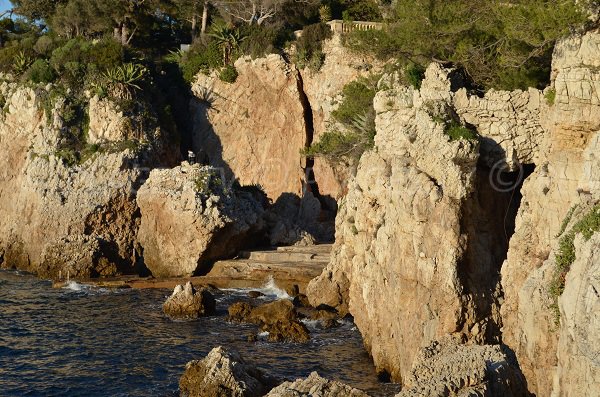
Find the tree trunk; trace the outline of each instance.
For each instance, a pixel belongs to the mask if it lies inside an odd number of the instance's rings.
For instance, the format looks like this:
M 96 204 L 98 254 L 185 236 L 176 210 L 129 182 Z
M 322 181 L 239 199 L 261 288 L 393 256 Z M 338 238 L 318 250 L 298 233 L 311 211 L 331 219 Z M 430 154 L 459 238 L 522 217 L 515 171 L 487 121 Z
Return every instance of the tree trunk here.
M 192 16 L 191 23 L 191 36 L 192 42 L 194 42 L 197 36 L 197 17 L 195 14 Z
M 129 29 L 126 23 L 123 23 L 121 27 L 121 36 L 120 41 L 123 46 L 127 46 L 129 42 L 130 39 L 129 34 Z
M 204 3 L 202 16 L 201 33 L 203 36 L 206 32 L 206 31 L 208 20 L 208 15 L 209 1 L 207 0 L 205 0 Z

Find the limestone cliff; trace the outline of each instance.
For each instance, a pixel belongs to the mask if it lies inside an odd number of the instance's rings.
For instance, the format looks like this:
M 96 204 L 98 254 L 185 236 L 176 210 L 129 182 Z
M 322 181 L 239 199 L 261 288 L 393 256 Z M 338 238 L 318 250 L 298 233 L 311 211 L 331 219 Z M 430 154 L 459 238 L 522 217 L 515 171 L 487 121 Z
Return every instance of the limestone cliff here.
M 562 41 L 555 49 L 551 87 L 543 91 L 490 91 L 484 96 L 473 95 L 461 85 L 459 76 L 434 64 L 428 68 L 421 90 L 403 87 L 391 75 L 384 76 L 374 103 L 377 112 L 375 149 L 363 155 L 356 176 L 350 181 L 348 194 L 342 201 L 336 222 L 336 242 L 331 262 L 322 275 L 309 284 L 308 294 L 312 304 L 324 303 L 352 313 L 378 369 L 389 372 L 395 379 L 407 381 L 419 348 L 447 334 L 460 335 L 472 343 L 501 343 L 513 352 L 525 376 L 529 390 L 537 395 L 568 396 L 594 394 L 598 389 L 598 333 L 594 327 L 599 299 L 595 284 L 597 237 L 586 241 L 575 238 L 575 260 L 566 276 L 564 290 L 558 301 L 559 323 L 555 326 L 556 311 L 550 285 L 556 277 L 555 255 L 559 252 L 561 226 L 570 208 L 580 205 L 563 226 L 568 231 L 600 198 L 598 147 L 600 124 L 598 77 L 600 35 L 596 31 Z M 451 141 L 444 133 L 443 120 L 456 119 L 478 132 L 480 147 L 466 140 Z
M 140 139 L 123 146 L 96 147 L 97 151 L 79 164 L 69 164 L 64 159 L 64 143 L 72 138 L 61 116 L 59 100 L 51 111 L 43 108 L 49 94 L 43 89 L 18 88 L 14 83 L 4 82 L 2 86 L 3 95 L 8 100 L 0 118 L 0 226 L 0 256 L 4 266 L 16 267 L 36 273 L 44 277 L 87 277 L 137 271 L 139 266 L 136 233 L 139 222 L 139 214 L 134 194 L 147 174 L 145 166 L 151 162 L 152 154 L 159 140 Z M 89 136 L 101 136 L 102 121 L 90 124 Z M 113 141 L 128 139 L 122 135 L 120 140 L 113 130 Z
M 346 84 L 359 78 L 380 71 L 383 65 L 372 58 L 354 54 L 342 45 L 340 35 L 334 35 L 332 39 L 324 42 L 325 61 L 319 72 L 308 69 L 299 70 L 281 56 L 274 54 L 259 59 L 241 58 L 234 64 L 239 74 L 236 82 L 232 84 L 221 81 L 216 74 L 208 75 L 200 74 L 193 85 L 193 92 L 196 98 L 192 106 L 194 117 L 194 150 L 213 166 L 224 168 L 228 177 L 235 176 L 243 184 L 260 184 L 271 199 L 275 201 L 284 193 L 302 195 L 305 184 L 315 182 L 318 186 L 318 193 L 336 200 L 344 196 L 347 173 L 343 170 L 335 170 L 321 159 L 307 160 L 299 152 L 323 135 L 331 119 L 331 112 L 336 108 L 340 93 Z
M 553 105 L 542 114 L 541 120 L 546 132 L 539 145 L 535 171 L 525 182 L 522 190 L 523 200 L 516 221 L 516 231 L 511 241 L 507 259 L 502 268 L 502 283 L 505 299 L 502 309 L 503 339 L 516 353 L 531 390 L 539 395 L 555 395 L 560 396 L 585 395 L 586 388 L 581 382 L 583 378 L 575 373 L 590 374 L 584 382 L 589 389 L 593 383 L 598 391 L 598 377 L 594 378 L 593 373 L 600 363 L 592 358 L 598 355 L 600 345 L 594 341 L 598 336 L 597 329 L 585 337 L 586 343 L 581 344 L 573 330 L 588 328 L 587 321 L 593 321 L 594 307 L 597 314 L 598 294 L 589 294 L 593 289 L 593 266 L 579 267 L 567 277 L 565 293 L 559 302 L 561 311 L 569 314 L 560 317 L 560 327 L 555 326 L 556 316 L 549 288 L 553 275 L 561 225 L 572 207 L 600 200 L 600 163 L 598 158 L 600 133 L 600 90 L 598 86 L 600 59 L 598 51 L 600 44 L 600 33 L 592 32 L 565 40 L 556 47 L 553 62 L 553 87 L 556 93 Z M 574 324 L 573 309 L 583 297 L 589 301 L 584 305 L 586 312 L 578 314 L 583 323 Z M 584 258 L 579 257 L 577 263 L 594 263 L 593 253 L 584 250 Z M 580 366 L 575 366 L 574 357 L 593 357 L 579 360 Z M 575 292 L 576 284 L 589 291 Z M 573 218 L 581 217 L 581 212 L 575 212 Z
M 200 73 L 192 89 L 197 99 L 192 106 L 195 119 L 194 128 L 194 150 L 200 154 L 201 161 L 207 160 L 212 165 L 223 169 L 227 178 L 236 177 L 242 185 L 260 184 L 269 197 L 275 200 L 283 193 L 302 195 L 305 178 L 305 162 L 301 152 L 307 143 L 307 128 L 300 88 L 300 75 L 294 66 L 286 62 L 281 56 L 273 54 L 266 57 L 253 60 L 247 57 L 240 58 L 235 64 L 239 76 L 234 84 L 223 82 L 216 75 L 206 76 Z

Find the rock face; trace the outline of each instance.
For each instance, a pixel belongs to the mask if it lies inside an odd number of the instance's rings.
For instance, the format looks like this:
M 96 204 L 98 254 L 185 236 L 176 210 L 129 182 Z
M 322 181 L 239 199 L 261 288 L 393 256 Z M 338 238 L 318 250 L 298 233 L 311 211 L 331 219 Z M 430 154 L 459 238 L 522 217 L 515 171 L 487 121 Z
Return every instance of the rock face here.
M 43 97 L 49 94 L 20 87 L 4 82 L 1 89 L 7 101 L 6 111 L 0 115 L 0 233 L 0 249 L 3 253 L 4 266 L 21 268 L 47 278 L 72 277 L 90 277 L 138 271 L 139 267 L 136 233 L 139 222 L 135 193 L 147 175 L 146 166 L 158 163 L 152 156 L 152 149 L 139 145 L 137 149 L 116 149 L 95 154 L 80 164 L 68 165 L 62 158 L 65 152 L 62 148 L 69 135 L 60 114 L 60 101 L 51 114 L 45 114 L 42 108 Z
M 163 310 L 166 315 L 172 318 L 183 319 L 194 319 L 203 316 L 214 315 L 216 303 L 212 294 L 207 290 L 203 288 L 197 292 L 190 281 L 184 285 L 176 285 L 173 293 L 163 305 Z
M 330 381 L 319 376 L 317 372 L 312 372 L 306 379 L 299 379 L 294 382 L 286 382 L 270 391 L 265 397 L 308 397 L 312 396 L 327 397 L 369 397 L 366 393 L 336 381 Z
M 115 104 L 106 99 L 102 100 L 95 96 L 90 99 L 89 108 L 89 123 L 88 142 L 91 144 L 99 144 L 107 142 L 117 142 L 133 138 L 129 135 L 127 127 L 128 119 L 124 116 L 123 112 L 119 112 Z
M 223 83 L 216 74 L 211 76 L 199 75 L 192 88 L 197 100 L 191 105 L 195 117 L 194 150 L 212 165 L 224 169 L 227 177 L 236 176 L 243 185 L 260 184 L 274 202 L 285 192 L 302 197 L 307 182 L 312 182 L 312 175 L 305 169 L 307 165 L 314 169 L 314 177 L 321 195 L 338 200 L 346 190 L 343 181 L 347 175 L 339 170 L 335 171 L 320 159 L 307 162 L 300 152 L 323 134 L 344 85 L 360 77 L 377 72 L 383 65 L 371 58 L 355 55 L 341 44 L 339 36 L 335 36 L 324 43 L 325 61 L 320 71 L 315 73 L 307 69 L 301 71 L 278 55 L 272 54 L 260 59 L 241 58 L 234 64 L 239 74 L 235 84 Z
M 468 123 L 474 125 L 482 136 L 481 143 L 482 162 L 490 168 L 496 167 L 501 170 L 516 170 L 520 165 L 539 163 L 539 157 L 541 140 L 545 137 L 545 132 L 541 125 L 540 114 L 547 112 L 547 104 L 542 92 L 533 88 L 525 92 L 519 90 L 511 92 L 490 90 L 481 98 L 474 96 L 469 96 L 466 89 L 460 89 L 453 100 L 457 113 Z
M 307 294 L 312 305 L 323 303 L 352 314 L 379 371 L 389 372 L 393 378 L 410 384 L 413 365 L 419 365 L 418 348 L 449 334 L 460 335 L 470 344 L 505 343 L 515 354 L 530 391 L 541 396 L 573 396 L 598 392 L 598 351 L 596 266 L 597 236 L 586 241 L 575 237 L 574 261 L 565 278 L 564 289 L 555 309 L 552 286 L 557 274 L 555 256 L 561 252 L 561 237 L 600 200 L 599 158 L 600 126 L 598 31 L 559 42 L 554 53 L 552 86 L 543 92 L 535 90 L 509 92 L 491 91 L 483 97 L 470 96 L 451 72 L 434 65 L 429 67 L 420 91 L 398 86 L 393 75 L 384 76 L 375 100 L 377 136 L 375 149 L 364 154 L 336 218 L 336 241 L 331 262 L 322 275 L 310 283 Z M 479 150 L 465 141 L 449 141 L 438 121 L 451 115 L 476 128 L 482 142 Z M 561 320 L 555 325 L 557 311 Z
M 253 365 L 246 362 L 236 351 L 229 351 L 220 346 L 212 350 L 203 360 L 186 363 L 186 369 L 180 380 L 179 385 L 182 396 L 191 397 L 258 397 L 263 396 L 278 382 L 265 374 Z
M 465 345 L 459 343 L 451 338 L 446 338 L 442 341 L 436 341 L 419 352 L 414 366 L 406 380 L 406 388 L 395 397 L 419 397 L 423 396 L 434 397 L 461 396 L 528 396 L 524 380 L 517 366 L 509 360 L 498 345 L 491 346 Z
M 511 241 L 507 259 L 502 268 L 502 284 L 505 299 L 502 306 L 503 340 L 514 350 L 528 382 L 529 389 L 538 395 L 575 396 L 598 387 L 597 377 L 592 376 L 600 364 L 592 352 L 599 351 L 594 343 L 581 342 L 579 330 L 588 328 L 594 321 L 592 313 L 598 302 L 598 296 L 584 291 L 591 291 L 594 268 L 584 266 L 595 258 L 584 246 L 574 266 L 575 273 L 568 272 L 565 291 L 559 301 L 560 313 L 560 327 L 555 324 L 556 318 L 550 286 L 555 270 L 555 256 L 559 247 L 561 226 L 571 208 L 576 205 L 580 208 L 600 199 L 600 161 L 597 155 L 600 149 L 600 105 L 598 84 L 600 59 L 597 49 L 600 44 L 600 35 L 595 31 L 585 35 L 567 39 L 557 45 L 553 60 L 553 85 L 556 95 L 553 105 L 540 117 L 546 133 L 539 145 L 535 171 L 525 182 L 522 189 L 523 199 L 516 221 L 516 231 Z M 584 302 L 577 326 L 573 322 L 573 307 L 580 305 Z M 595 326 L 583 340 L 594 341 L 600 336 Z M 574 211 L 573 222 L 582 216 L 582 212 Z M 574 292 L 579 284 L 582 289 Z
M 575 396 L 596 395 L 600 389 L 600 337 L 597 324 L 600 320 L 600 300 L 597 292 L 600 288 L 600 234 L 596 234 L 587 242 L 580 236 L 575 240 L 576 258 L 566 278 L 566 287 L 559 301 L 561 317 L 560 330 L 560 337 L 557 354 L 558 362 L 557 375 L 558 381 L 553 392 L 562 396 Z
M 155 277 L 189 276 L 205 269 L 210 262 L 234 254 L 258 237 L 262 228 L 262 204 L 249 193 L 239 189 L 227 187 L 217 170 L 211 167 L 185 164 L 172 169 L 152 171 L 147 181 L 138 192 L 137 200 L 142 216 L 138 237 L 144 251 L 145 264 Z
M 351 311 L 379 371 L 389 372 L 397 381 L 408 375 L 419 346 L 446 334 L 469 330 L 469 303 L 464 294 L 459 272 L 468 242 L 461 229 L 462 206 L 473 189 L 478 147 L 476 143 L 464 140 L 452 141 L 445 135 L 442 123 L 435 121 L 435 112 L 447 109 L 451 100 L 451 92 L 428 87 L 439 85 L 450 87 L 451 81 L 438 66 L 429 69 L 421 92 L 394 84 L 391 90 L 380 92 L 376 98 L 377 122 L 376 150 L 363 154 L 356 176 L 349 184 L 349 193 L 341 204 L 336 223 L 336 241 L 331 263 L 320 277 L 312 281 L 308 288 L 308 295 L 312 305 L 325 304 L 336 307 L 342 313 Z
M 195 120 L 194 147 L 196 152 L 208 157 L 210 164 L 224 170 L 228 179 L 235 175 L 242 185 L 260 184 L 271 199 L 275 200 L 283 193 L 290 193 L 302 196 L 303 190 L 305 160 L 299 151 L 307 145 L 307 128 L 299 74 L 293 65 L 286 63 L 281 56 L 274 54 L 255 60 L 245 57 L 236 61 L 235 66 L 239 74 L 235 84 L 223 83 L 216 75 L 210 76 L 199 75 L 191 90 L 197 98 L 193 106 Z

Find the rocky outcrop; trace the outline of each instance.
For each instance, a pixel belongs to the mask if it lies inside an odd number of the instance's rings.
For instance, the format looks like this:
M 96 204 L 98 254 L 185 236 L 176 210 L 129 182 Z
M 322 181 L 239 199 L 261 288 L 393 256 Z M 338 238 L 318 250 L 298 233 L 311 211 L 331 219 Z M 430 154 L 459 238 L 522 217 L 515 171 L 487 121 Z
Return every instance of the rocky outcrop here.
M 263 396 L 279 382 L 265 374 L 251 363 L 247 363 L 237 352 L 227 350 L 222 347 L 216 347 L 202 360 L 196 360 L 188 362 L 184 373 L 180 379 L 179 385 L 182 396 L 191 397 L 258 397 Z
M 213 168 L 184 163 L 180 166 L 172 169 L 152 171 L 148 179 L 138 192 L 137 200 L 142 217 L 138 235 L 138 239 L 144 251 L 144 262 L 155 277 L 188 276 L 207 270 L 207 266 L 217 259 L 233 255 L 261 236 L 263 206 L 248 192 L 232 187 L 228 187 L 217 170 Z
M 299 83 L 299 72 L 279 55 L 271 54 L 266 57 L 253 60 L 247 57 L 236 60 L 235 66 L 239 74 L 235 84 L 224 83 L 215 75 L 207 76 L 200 74 L 191 88 L 196 98 L 193 104 L 194 120 L 194 149 L 202 158 L 207 157 L 210 164 L 223 170 L 228 178 L 237 177 L 242 185 L 260 184 L 271 200 L 276 200 L 283 192 L 302 196 L 303 190 L 305 161 L 300 151 L 307 145 L 307 128 Z
M 72 138 L 61 117 L 61 101 L 57 101 L 52 111 L 43 109 L 48 93 L 40 89 L 36 91 L 4 82 L 1 89 L 6 100 L 6 111 L 0 115 L 0 234 L 0 251 L 4 251 L 4 266 L 20 268 L 48 278 L 56 278 L 69 276 L 88 277 L 138 271 L 139 267 L 136 233 L 139 222 L 135 193 L 147 175 L 146 166 L 158 163 L 152 152 L 152 147 L 134 146 L 101 150 L 74 164 L 62 159 L 71 154 L 65 144 Z
M 184 285 L 177 285 L 174 290 L 171 296 L 167 299 L 163 305 L 163 312 L 169 317 L 177 319 L 194 319 L 199 317 L 213 315 L 215 312 L 216 302 L 213 296 L 207 289 L 203 288 L 198 291 L 194 288 L 191 282 L 188 282 Z
M 312 372 L 306 379 L 299 379 L 293 382 L 286 382 L 270 391 L 265 397 L 307 397 L 311 396 L 328 397 L 369 397 L 366 393 L 336 381 L 330 381 L 319 376 L 317 372 Z
M 467 238 L 461 230 L 462 205 L 473 189 L 478 146 L 476 142 L 464 140 L 451 141 L 445 133 L 443 123 L 437 121 L 436 112 L 443 112 L 451 105 L 450 77 L 436 65 L 429 69 L 421 92 L 394 84 L 392 89 L 380 92 L 376 98 L 377 122 L 376 150 L 363 154 L 356 176 L 349 184 L 349 193 L 341 204 L 336 223 L 336 241 L 331 262 L 323 274 L 308 286 L 308 295 L 312 305 L 325 304 L 336 307 L 342 313 L 351 311 L 379 371 L 389 372 L 397 381 L 408 375 L 419 346 L 449 333 L 468 331 L 469 302 L 464 293 L 460 272 L 467 245 Z M 440 91 L 436 85 L 448 86 L 448 91 Z
M 89 119 L 88 142 L 91 144 L 100 144 L 108 142 L 118 142 L 133 138 L 132 136 L 129 136 L 128 123 L 129 122 L 122 112 L 117 110 L 117 105 L 107 99 L 101 99 L 95 96 L 90 99 L 89 106 Z
M 560 244 L 561 225 L 574 205 L 585 207 L 587 202 L 600 200 L 599 160 L 597 156 L 600 138 L 600 104 L 598 87 L 600 58 L 597 49 L 600 44 L 600 33 L 590 32 L 585 35 L 566 39 L 557 45 L 553 60 L 553 89 L 555 93 L 553 104 L 540 118 L 546 132 L 541 144 L 535 171 L 525 182 L 522 189 L 523 199 L 516 221 L 516 231 L 511 241 L 507 259 L 502 268 L 502 285 L 504 293 L 504 302 L 502 306 L 503 341 L 514 350 L 528 382 L 530 390 L 538 395 L 555 395 L 560 396 L 577 395 L 588 388 L 597 388 L 592 377 L 581 378 L 565 368 L 573 368 L 573 357 L 582 357 L 580 370 L 590 375 L 600 364 L 597 360 L 585 360 L 591 353 L 590 345 L 578 343 L 574 333 L 574 328 L 585 329 L 589 326 L 582 322 L 574 327 L 572 315 L 560 316 L 560 326 L 556 325 L 556 310 L 552 308 L 554 301 L 550 288 L 556 265 L 554 259 Z M 589 300 L 585 305 L 588 312 L 598 301 L 598 295 L 587 295 L 583 292 L 574 293 L 571 287 L 587 281 L 594 273 L 590 267 L 587 274 L 579 267 L 576 280 L 572 274 L 567 275 L 565 294 L 559 301 L 560 313 L 570 313 L 578 298 L 584 296 Z M 599 334 L 591 330 L 586 340 L 594 340 Z M 573 213 L 574 220 L 583 215 L 577 212 Z M 585 316 L 578 319 L 584 321 L 593 319 Z M 582 256 L 589 256 L 585 249 Z M 585 263 L 588 259 L 578 257 Z
M 508 358 L 502 351 L 500 345 L 464 345 L 451 338 L 445 338 L 441 341 L 435 341 L 429 346 L 421 350 L 417 356 L 413 369 L 405 381 L 406 387 L 395 397 L 419 397 L 423 396 L 434 397 L 465 396 L 528 396 L 524 380 L 517 365 Z
M 379 370 L 390 372 L 393 378 L 406 382 L 417 356 L 417 346 L 426 345 L 446 334 L 460 334 L 470 343 L 505 343 L 515 354 L 530 391 L 538 395 L 581 395 L 597 389 L 596 331 L 592 329 L 598 295 L 594 291 L 594 239 L 585 242 L 575 238 L 576 259 L 565 279 L 564 291 L 556 304 L 551 286 L 557 277 L 555 256 L 561 249 L 560 235 L 569 230 L 600 197 L 598 148 L 600 129 L 600 102 L 597 90 L 600 34 L 595 31 L 559 42 L 554 55 L 552 86 L 543 91 L 488 92 L 484 97 L 471 96 L 452 74 L 436 65 L 430 66 L 420 91 L 396 85 L 393 74 L 384 76 L 375 100 L 377 132 L 375 149 L 364 154 L 336 219 L 336 241 L 332 260 L 322 275 L 309 284 L 308 295 L 312 305 L 324 303 L 352 313 Z M 439 121 L 457 118 L 479 132 L 480 151 L 463 141 L 449 141 Z M 561 320 L 555 325 L 557 309 Z M 568 211 L 578 204 L 578 211 Z
M 291 301 L 283 299 L 261 305 L 256 307 L 246 302 L 237 302 L 228 307 L 229 321 L 252 323 L 260 326 L 261 331 L 268 332 L 268 340 L 272 342 L 288 342 L 305 343 L 310 340 L 309 332 L 305 325 L 300 322 L 295 307 Z

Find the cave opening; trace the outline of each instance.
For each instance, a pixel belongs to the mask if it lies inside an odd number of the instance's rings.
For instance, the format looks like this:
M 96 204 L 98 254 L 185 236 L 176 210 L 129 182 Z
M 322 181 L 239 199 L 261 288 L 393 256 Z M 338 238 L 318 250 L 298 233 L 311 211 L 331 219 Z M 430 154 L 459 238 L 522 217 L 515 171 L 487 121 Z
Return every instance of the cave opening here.
M 478 165 L 475 178 L 475 188 L 473 193 L 464 204 L 461 228 L 468 241 L 465 255 L 460 265 L 459 273 L 465 292 L 472 300 L 474 311 L 473 321 L 485 324 L 480 337 L 482 342 L 491 343 L 500 343 L 501 321 L 498 314 L 502 293 L 500 281 L 500 272 L 503 264 L 507 257 L 510 241 L 515 231 L 517 214 L 523 197 L 521 190 L 524 182 L 535 170 L 535 164 L 524 164 L 518 166 L 516 170 L 510 171 L 482 165 Z

